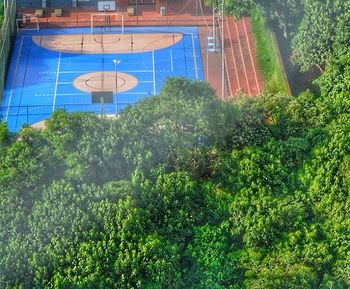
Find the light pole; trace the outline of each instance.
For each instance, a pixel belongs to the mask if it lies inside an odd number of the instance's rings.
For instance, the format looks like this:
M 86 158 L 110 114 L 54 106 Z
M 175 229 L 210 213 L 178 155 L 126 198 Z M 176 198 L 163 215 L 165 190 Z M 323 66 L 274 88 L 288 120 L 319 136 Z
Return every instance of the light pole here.
M 120 62 L 121 64 L 121 60 L 114 59 L 113 62 L 115 65 L 115 83 L 116 89 L 115 87 L 116 91 L 116 115 L 118 115 L 118 94 L 117 96 L 118 92 L 118 81 L 117 66 Z

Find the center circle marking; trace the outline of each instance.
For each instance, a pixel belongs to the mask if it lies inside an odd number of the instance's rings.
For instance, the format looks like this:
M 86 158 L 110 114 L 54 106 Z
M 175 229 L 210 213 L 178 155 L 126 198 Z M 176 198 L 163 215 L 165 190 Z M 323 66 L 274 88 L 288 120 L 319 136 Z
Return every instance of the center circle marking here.
M 120 92 L 124 92 L 133 89 L 138 83 L 138 79 L 131 75 L 126 73 L 121 72 L 109 71 L 99 71 L 97 72 L 89 73 L 81 75 L 74 79 L 73 82 L 74 87 L 82 91 L 87 92 L 96 92 L 105 91 Z

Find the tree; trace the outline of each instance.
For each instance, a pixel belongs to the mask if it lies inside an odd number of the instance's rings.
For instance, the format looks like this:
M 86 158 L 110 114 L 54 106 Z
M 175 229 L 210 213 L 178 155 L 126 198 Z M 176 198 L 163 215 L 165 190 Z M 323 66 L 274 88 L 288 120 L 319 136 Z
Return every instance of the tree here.
M 331 122 L 335 119 L 346 117 L 350 103 L 349 92 L 350 94 L 350 84 L 349 61 L 350 53 L 349 53 L 338 58 L 336 58 L 330 62 L 325 72 L 317 81 L 320 88 L 320 95 L 316 104 L 318 107 L 319 112 L 318 121 L 325 125 Z
M 0 186 L 7 189 L 9 192 L 16 188 L 16 194 L 25 201 L 25 204 L 30 207 L 40 196 L 40 189 L 42 185 L 49 184 L 52 179 L 60 175 L 59 169 L 60 165 L 52 154 L 51 148 L 41 134 L 33 128 L 25 128 L 18 134 L 16 139 L 3 148 L 0 154 Z
M 77 113 L 70 116 L 62 110 L 54 113 L 51 119 L 47 121 L 47 127 L 44 132 L 45 137 L 53 149 L 53 155 L 63 162 L 62 169 L 66 179 L 89 183 L 91 181 L 98 184 L 108 181 L 121 179 L 130 176 L 131 170 L 128 166 L 123 156 L 123 145 L 119 123 L 93 115 L 85 113 Z
M 1 226 L 0 235 L 0 288 L 22 288 L 31 288 L 33 284 L 31 279 L 32 275 L 29 269 L 30 247 L 30 241 L 27 237 L 28 231 L 28 227 L 26 217 L 26 209 L 22 201 L 13 192 L 5 192 L 0 189 L 0 228 Z
M 292 41 L 293 55 L 293 59 L 300 67 L 302 71 L 307 71 L 316 66 L 322 73 L 326 66 L 333 58 L 335 52 L 341 54 L 345 53 L 344 49 L 349 43 L 349 36 L 346 31 L 347 24 L 350 17 L 349 13 L 350 5 L 349 1 L 340 1 L 342 0 L 329 1 L 307 0 L 304 4 L 304 9 L 305 13 L 299 27 L 298 32 Z
M 240 18 L 243 16 L 249 15 L 252 10 L 258 5 L 263 11 L 270 23 L 274 24 L 283 32 L 284 36 L 289 38 L 295 34 L 303 13 L 303 1 L 299 0 L 233 0 L 229 1 L 225 1 L 225 13 Z M 213 4 L 213 2 L 215 6 L 219 11 L 221 8 L 221 1 L 215 0 L 207 0 L 208 3 Z
M 331 15 L 332 7 L 332 1 L 329 0 L 322 2 L 315 0 L 307 0 L 305 3 L 305 14 L 298 30 L 298 33 L 294 39 L 292 44 L 293 50 L 293 58 L 300 67 L 302 71 L 307 71 L 316 66 L 322 73 L 325 66 L 330 59 L 332 46 L 332 37 L 334 33 L 334 27 Z
M 238 264 L 238 259 L 235 254 L 235 252 L 230 249 L 231 244 L 229 240 L 228 230 L 226 221 L 218 226 L 211 226 L 207 224 L 194 228 L 194 235 L 193 240 L 187 249 L 186 255 L 188 255 L 188 262 L 190 262 L 191 266 L 187 273 L 187 288 L 218 288 L 241 288 L 243 276 Z

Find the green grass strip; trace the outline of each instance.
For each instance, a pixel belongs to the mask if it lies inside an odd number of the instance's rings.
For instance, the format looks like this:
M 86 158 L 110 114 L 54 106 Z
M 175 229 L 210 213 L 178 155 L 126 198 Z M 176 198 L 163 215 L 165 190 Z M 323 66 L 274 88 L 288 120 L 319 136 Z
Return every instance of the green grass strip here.
M 251 11 L 251 15 L 252 31 L 255 37 L 257 49 L 257 62 L 265 84 L 265 89 L 271 93 L 287 93 L 287 90 L 285 80 L 283 76 L 282 68 L 281 68 L 272 33 L 267 27 L 266 23 L 266 19 L 260 9 L 257 8 Z

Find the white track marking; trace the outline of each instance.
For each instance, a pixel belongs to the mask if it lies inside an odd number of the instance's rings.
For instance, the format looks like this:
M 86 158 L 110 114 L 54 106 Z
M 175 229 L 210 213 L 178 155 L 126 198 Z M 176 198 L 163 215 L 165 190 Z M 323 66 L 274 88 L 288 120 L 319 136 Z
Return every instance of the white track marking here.
M 256 84 L 257 84 L 258 92 L 259 94 L 261 91 L 259 83 L 257 76 L 257 74 L 255 64 L 252 53 L 252 51 L 251 47 L 248 33 L 245 20 L 247 18 L 243 18 L 243 21 L 245 33 L 248 46 L 248 47 L 250 58 L 253 68 L 254 75 Z
M 154 49 L 152 52 L 153 71 L 153 80 L 154 88 L 153 86 L 154 90 L 154 95 L 156 95 L 156 77 L 155 64 L 155 60 Z
M 61 52 L 59 52 L 59 58 L 57 67 L 56 78 L 54 94 L 53 105 L 52 110 L 54 113 L 55 107 L 57 94 L 58 82 L 59 75 L 60 71 L 61 57 Z
M 228 21 L 226 21 L 226 25 L 229 37 L 229 39 L 231 43 L 231 51 L 232 57 L 234 64 L 235 73 L 236 79 L 239 89 L 241 88 L 241 87 L 238 75 L 238 70 L 237 66 L 236 59 L 233 48 L 233 44 L 232 37 Z M 231 96 L 233 95 L 231 90 Z M 230 84 L 230 81 L 229 82 Z
M 243 53 L 243 49 L 242 48 L 240 36 L 237 22 L 235 20 L 235 28 L 238 39 L 239 48 L 240 50 L 240 54 L 243 65 L 243 69 L 244 73 L 249 96 L 251 95 L 250 88 L 250 87 L 247 74 L 245 61 Z
M 174 70 L 173 55 L 172 48 L 170 51 L 171 68 L 172 73 Z
M 206 70 L 206 78 L 209 83 L 209 53 L 207 49 L 206 56 L 207 56 L 206 59 L 206 65 L 207 63 L 206 67 L 207 65 Z
M 193 33 L 191 33 L 192 37 L 192 42 L 193 56 L 194 60 L 195 70 L 196 79 L 198 79 L 198 71 L 197 62 L 195 48 L 194 41 L 194 37 Z
M 23 41 L 24 37 L 22 37 L 19 52 L 17 58 L 15 70 L 11 86 L 11 90 L 9 99 L 7 107 L 6 115 L 5 120 L 7 122 L 9 111 L 12 99 L 13 94 L 13 90 L 15 82 L 17 75 L 18 68 L 20 56 L 21 56 L 21 49 L 22 51 Z

